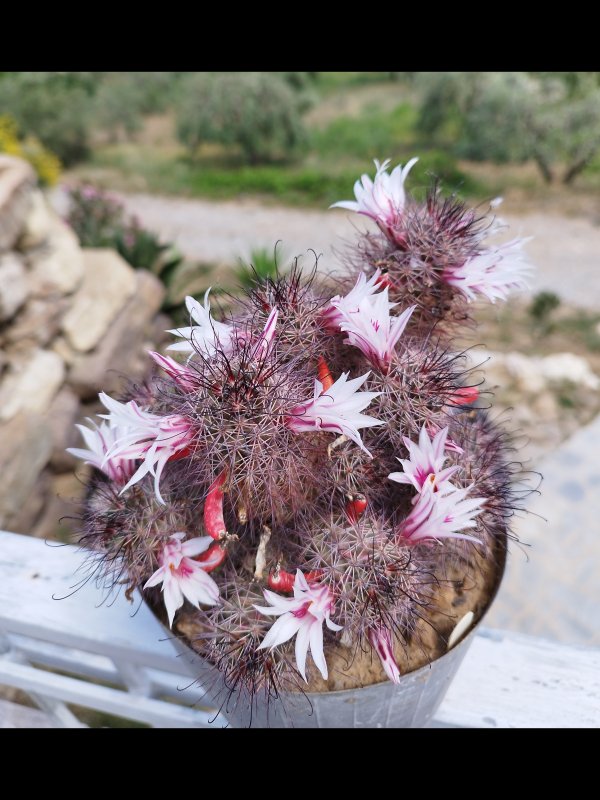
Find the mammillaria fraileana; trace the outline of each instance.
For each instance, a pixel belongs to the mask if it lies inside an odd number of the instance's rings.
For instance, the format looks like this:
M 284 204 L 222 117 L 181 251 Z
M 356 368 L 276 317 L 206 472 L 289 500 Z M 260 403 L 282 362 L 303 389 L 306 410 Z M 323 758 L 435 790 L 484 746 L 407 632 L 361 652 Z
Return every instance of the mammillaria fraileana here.
M 452 351 L 452 335 L 474 299 L 504 299 L 512 289 L 522 287 L 527 269 L 519 241 L 488 247 L 484 236 L 496 228 L 455 199 L 443 199 L 436 185 L 421 204 L 406 193 L 404 184 L 415 159 L 387 174 L 387 161 L 355 185 L 356 201 L 339 204 L 378 223 L 355 247 L 346 274 L 335 287 L 297 269 L 257 283 L 217 320 L 206 293 L 203 304 L 188 296 L 189 326 L 171 329 L 179 341 L 167 349 L 175 356 L 149 353 L 160 371 L 147 386 L 134 388 L 120 400 L 100 395 L 107 412 L 100 427 L 82 430 L 88 449 L 71 451 L 94 467 L 82 520 L 84 542 L 96 555 L 95 566 L 105 585 L 140 587 L 151 602 L 164 603 L 174 631 L 185 619 L 202 632 L 193 643 L 198 652 L 221 672 L 229 691 L 267 699 L 317 680 L 332 681 L 328 654 L 343 651 L 349 667 L 358 653 L 368 653 L 380 667 L 381 680 L 401 681 L 401 653 L 419 633 L 418 623 L 436 608 L 435 586 L 469 567 L 469 553 L 490 554 L 497 539 L 505 536 L 514 500 L 503 432 L 477 404 L 480 392 L 470 382 L 462 354 Z

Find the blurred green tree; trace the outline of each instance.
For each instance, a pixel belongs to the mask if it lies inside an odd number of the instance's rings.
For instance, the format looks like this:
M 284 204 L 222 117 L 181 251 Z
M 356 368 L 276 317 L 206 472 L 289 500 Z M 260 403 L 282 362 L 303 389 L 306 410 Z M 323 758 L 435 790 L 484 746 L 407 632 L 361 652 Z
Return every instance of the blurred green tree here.
M 182 80 L 177 107 L 177 126 L 179 138 L 194 157 L 201 143 L 214 142 L 228 146 L 237 146 L 245 160 L 251 164 L 290 159 L 307 140 L 301 117 L 302 94 L 294 91 L 286 80 L 275 73 L 244 73 L 191 73 Z
M 599 73 L 555 72 L 526 73 L 522 72 L 450 72 L 446 73 L 421 73 L 417 80 L 421 95 L 418 129 L 432 139 L 453 140 L 456 155 L 475 160 L 490 160 L 498 162 L 534 160 L 545 181 L 550 182 L 556 179 L 558 165 L 563 164 L 562 181 L 570 184 L 591 161 L 600 148 L 600 96 Z
M 93 73 L 37 72 L 20 72 L 16 73 L 5 73 L 0 82 L 0 109 L 14 118 L 24 134 L 34 135 L 67 166 L 83 159 L 89 154 L 89 139 L 92 116 L 92 97 L 98 80 Z

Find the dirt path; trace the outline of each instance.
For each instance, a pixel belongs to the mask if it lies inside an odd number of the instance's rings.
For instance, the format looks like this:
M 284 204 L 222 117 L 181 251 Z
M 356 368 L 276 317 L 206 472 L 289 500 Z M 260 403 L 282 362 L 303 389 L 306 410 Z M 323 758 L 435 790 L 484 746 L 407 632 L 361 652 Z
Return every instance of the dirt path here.
M 255 201 L 239 201 L 215 202 L 135 194 L 126 197 L 127 207 L 139 216 L 143 222 L 177 244 L 187 256 L 206 261 L 235 262 L 239 257 L 248 258 L 253 247 L 272 248 L 278 239 L 282 240 L 282 252 L 291 255 L 305 254 L 305 258 L 313 258 L 306 252 L 310 248 L 323 254 L 322 269 L 329 269 L 340 265 L 334 252 L 355 235 L 353 225 L 363 228 L 368 223 L 364 218 L 341 211 L 322 211 L 294 209 L 263 205 Z M 528 247 L 531 259 L 538 269 L 531 284 L 534 291 L 545 289 L 554 291 L 567 301 L 590 308 L 600 308 L 600 227 L 594 225 L 587 219 L 537 213 L 518 217 L 505 216 L 515 235 L 534 236 Z
M 303 255 L 304 264 L 311 265 L 314 258 L 308 249 L 322 253 L 321 268 L 326 271 L 338 268 L 340 263 L 336 253 L 362 229 L 370 223 L 365 218 L 343 211 L 322 211 L 271 206 L 252 200 L 218 202 L 142 194 L 123 196 L 128 209 L 139 216 L 143 223 L 177 245 L 187 257 L 207 262 L 235 264 L 240 257 L 248 260 L 252 249 L 258 247 L 273 248 L 277 239 L 282 241 L 280 252 L 285 256 Z M 553 213 L 537 213 L 511 217 L 506 213 L 513 235 L 534 237 L 527 247 L 531 260 L 538 267 L 532 281 L 532 291 L 551 290 L 570 303 L 594 309 L 600 308 L 600 227 L 583 217 L 568 217 Z M 55 194 L 57 206 L 63 205 L 62 198 Z

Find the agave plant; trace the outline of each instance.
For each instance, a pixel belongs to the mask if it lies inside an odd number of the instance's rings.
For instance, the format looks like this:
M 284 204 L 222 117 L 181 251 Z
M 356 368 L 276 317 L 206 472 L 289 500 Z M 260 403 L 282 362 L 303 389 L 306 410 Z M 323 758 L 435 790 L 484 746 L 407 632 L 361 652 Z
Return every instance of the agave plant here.
M 347 274 L 334 286 L 298 269 L 256 281 L 223 319 L 214 316 L 208 291 L 203 305 L 188 297 L 189 326 L 173 330 L 172 355 L 150 353 L 161 372 L 145 385 L 130 388 L 119 401 L 102 393 L 103 422 L 81 430 L 88 449 L 71 451 L 94 467 L 82 518 L 82 543 L 92 551 L 93 570 L 105 587 L 139 588 L 155 606 L 163 605 L 169 625 L 189 638 L 203 658 L 220 672 L 228 692 L 251 702 L 279 697 L 284 690 L 331 687 L 331 674 L 368 659 L 376 665 L 375 678 L 401 681 L 404 651 L 414 642 L 426 650 L 420 627 L 439 610 L 440 587 L 493 556 L 516 502 L 506 434 L 480 405 L 478 387 L 451 338 L 459 325 L 469 321 L 472 301 L 501 299 L 524 285 L 527 268 L 519 240 L 498 247 L 485 241 L 501 226 L 492 212 L 481 216 L 454 198 L 443 199 L 436 184 L 422 204 L 407 195 L 403 186 L 414 160 L 387 173 L 388 162 L 378 165 L 374 181 L 365 175 L 355 186 L 356 200 L 336 204 L 374 219 L 379 231 L 365 233 L 349 253 Z

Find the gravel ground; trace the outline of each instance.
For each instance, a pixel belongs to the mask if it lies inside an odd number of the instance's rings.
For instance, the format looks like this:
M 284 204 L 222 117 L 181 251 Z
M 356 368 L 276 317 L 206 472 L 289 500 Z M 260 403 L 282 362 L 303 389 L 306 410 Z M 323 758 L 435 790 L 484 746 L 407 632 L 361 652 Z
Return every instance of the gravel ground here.
M 305 210 L 268 206 L 250 200 L 219 202 L 135 194 L 125 197 L 127 209 L 139 216 L 148 227 L 158 231 L 167 239 L 174 241 L 188 257 L 209 262 L 236 262 L 239 257 L 248 258 L 253 247 L 272 248 L 277 240 L 282 240 L 281 251 L 290 256 L 303 254 L 311 263 L 310 247 L 322 255 L 321 269 L 329 270 L 340 265 L 336 254 L 355 234 L 355 228 L 361 229 L 370 223 L 364 218 L 341 210 L 329 211 Z M 535 237 L 526 247 L 537 270 L 532 280 L 532 291 L 552 290 L 568 302 L 585 307 L 596 308 L 600 305 L 600 228 L 587 219 L 537 213 L 518 217 L 504 216 L 514 235 Z

